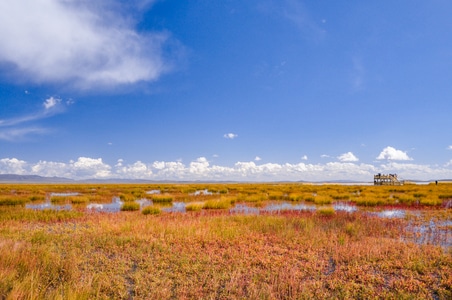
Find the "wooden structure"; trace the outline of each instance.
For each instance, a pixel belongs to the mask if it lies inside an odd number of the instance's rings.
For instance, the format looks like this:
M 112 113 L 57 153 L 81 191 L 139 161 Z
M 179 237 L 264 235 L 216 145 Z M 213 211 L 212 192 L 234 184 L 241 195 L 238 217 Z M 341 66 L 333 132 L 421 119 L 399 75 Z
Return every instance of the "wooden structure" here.
M 379 173 L 375 175 L 374 176 L 374 185 L 402 185 L 402 182 L 398 180 L 397 175 L 398 174 L 383 174 Z

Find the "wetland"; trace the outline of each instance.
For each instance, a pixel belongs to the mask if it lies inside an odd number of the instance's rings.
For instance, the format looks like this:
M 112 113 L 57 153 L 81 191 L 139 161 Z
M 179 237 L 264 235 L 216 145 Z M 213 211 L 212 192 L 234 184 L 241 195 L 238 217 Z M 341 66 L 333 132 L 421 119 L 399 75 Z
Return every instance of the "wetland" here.
M 0 299 L 136 299 L 249 298 L 254 299 L 397 298 L 451 299 L 452 295 L 452 184 L 387 186 L 337 185 L 315 185 L 294 183 L 176 184 L 0 184 Z

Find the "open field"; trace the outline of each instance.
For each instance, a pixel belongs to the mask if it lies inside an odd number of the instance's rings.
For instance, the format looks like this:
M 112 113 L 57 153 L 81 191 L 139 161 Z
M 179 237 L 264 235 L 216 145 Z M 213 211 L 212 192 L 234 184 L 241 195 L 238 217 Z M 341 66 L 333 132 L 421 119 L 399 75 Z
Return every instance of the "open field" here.
M 140 184 L 45 185 L 3 184 L 0 190 L 0 298 L 11 299 L 240 299 L 323 299 L 327 298 L 452 299 L 452 184 L 388 186 L 359 186 L 280 184 Z

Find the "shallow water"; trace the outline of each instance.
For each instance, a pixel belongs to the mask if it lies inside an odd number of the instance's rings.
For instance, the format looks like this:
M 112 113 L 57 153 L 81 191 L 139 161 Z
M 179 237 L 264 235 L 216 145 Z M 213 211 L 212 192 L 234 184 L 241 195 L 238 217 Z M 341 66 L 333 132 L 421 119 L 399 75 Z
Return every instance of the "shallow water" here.
M 172 206 L 170 207 L 161 208 L 163 209 L 161 210 L 165 212 L 176 213 L 185 213 L 186 211 L 186 204 L 183 202 L 173 202 Z
M 356 205 L 349 204 L 347 203 L 338 202 L 333 204 L 333 207 L 335 211 L 342 211 L 350 213 L 358 211 L 358 209 L 356 206 Z
M 119 197 L 113 197 L 112 202 L 113 203 L 109 203 L 103 204 L 105 203 L 100 204 L 96 203 L 92 203 L 87 205 L 86 209 L 90 211 L 101 212 L 107 212 L 111 213 L 118 212 L 120 211 L 123 204 Z
M 240 203 L 242 204 L 237 204 L 229 210 L 230 213 L 239 214 L 260 214 L 261 212 L 278 213 L 285 211 L 315 211 L 317 206 L 313 205 L 299 204 L 285 203 L 272 203 L 260 208 L 255 207 L 251 207 L 246 204 Z
M 53 192 L 48 195 L 51 197 L 62 197 L 77 196 L 81 194 L 77 192 L 56 193 Z
M 406 235 L 404 238 L 404 240 L 413 242 L 417 244 L 424 244 L 439 245 L 444 248 L 448 248 L 452 247 L 452 220 L 440 221 L 431 220 L 422 224 L 411 223 L 407 226 L 406 231 Z
M 207 189 L 204 190 L 198 190 L 196 191 L 192 194 L 190 194 L 196 196 L 203 195 L 212 195 L 214 194 Z
M 135 202 L 140 204 L 140 210 L 145 207 L 153 204 L 152 201 L 151 201 L 147 199 L 143 198 L 141 199 L 135 200 Z
M 236 204 L 234 207 L 229 210 L 230 213 L 235 214 L 253 214 L 258 215 L 260 212 L 259 208 L 253 207 L 251 207 L 245 204 Z
M 381 218 L 404 218 L 406 215 L 406 211 L 404 210 L 399 209 L 396 209 L 392 210 L 385 210 L 378 212 L 372 213 L 370 214 L 375 215 Z
M 73 207 L 69 204 L 63 205 L 55 205 L 49 202 L 44 202 L 46 203 L 38 204 L 27 204 L 26 203 L 25 208 L 35 210 L 48 210 L 65 211 L 73 209 L 71 208 Z
M 149 195 L 157 194 L 161 194 L 161 191 L 156 189 L 154 190 L 146 191 L 146 194 L 151 194 Z

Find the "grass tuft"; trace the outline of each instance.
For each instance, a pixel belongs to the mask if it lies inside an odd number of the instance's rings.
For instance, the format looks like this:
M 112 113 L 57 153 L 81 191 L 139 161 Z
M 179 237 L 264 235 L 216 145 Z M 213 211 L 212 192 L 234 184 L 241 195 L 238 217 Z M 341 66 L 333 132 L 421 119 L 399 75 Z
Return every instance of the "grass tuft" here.
M 142 214 L 145 215 L 157 215 L 161 213 L 162 212 L 160 208 L 155 206 L 148 206 L 142 209 Z

